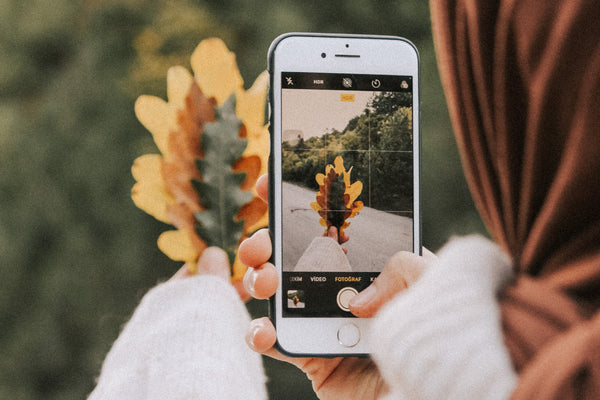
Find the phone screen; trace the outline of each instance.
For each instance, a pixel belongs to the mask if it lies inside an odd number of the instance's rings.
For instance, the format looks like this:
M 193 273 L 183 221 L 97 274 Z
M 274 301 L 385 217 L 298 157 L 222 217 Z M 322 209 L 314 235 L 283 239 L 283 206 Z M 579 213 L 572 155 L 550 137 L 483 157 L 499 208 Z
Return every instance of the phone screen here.
M 365 288 L 376 278 L 392 255 L 400 250 L 413 251 L 414 232 L 413 109 L 413 84 L 411 76 L 281 72 L 281 214 L 282 306 L 282 317 L 353 317 L 348 308 L 349 299 Z

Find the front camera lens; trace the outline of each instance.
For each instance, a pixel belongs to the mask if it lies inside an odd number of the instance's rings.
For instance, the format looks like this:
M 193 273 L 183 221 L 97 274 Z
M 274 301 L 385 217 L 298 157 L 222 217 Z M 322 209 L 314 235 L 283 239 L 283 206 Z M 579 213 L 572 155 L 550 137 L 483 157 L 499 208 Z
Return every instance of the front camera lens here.
M 324 58 L 326 58 L 326 53 L 321 53 L 321 57 Z

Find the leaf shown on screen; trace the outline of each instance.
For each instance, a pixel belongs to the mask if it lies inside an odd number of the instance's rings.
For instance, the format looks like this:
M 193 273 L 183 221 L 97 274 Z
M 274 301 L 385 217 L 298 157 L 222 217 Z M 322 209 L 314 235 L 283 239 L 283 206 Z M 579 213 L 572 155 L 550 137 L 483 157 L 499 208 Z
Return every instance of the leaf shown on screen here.
M 333 226 L 337 228 L 340 241 L 344 231 L 351 223 L 347 220 L 359 214 L 363 207 L 363 201 L 356 201 L 362 190 L 363 185 L 361 181 L 350 182 L 351 167 L 348 171 L 344 168 L 342 156 L 337 156 L 334 161 L 334 165 L 328 164 L 325 169 L 325 174 L 320 173 L 316 175 L 315 179 L 319 185 L 319 190 L 316 195 L 316 201 L 311 203 L 311 207 L 318 212 L 321 217 L 319 221 L 321 225 L 325 226 L 327 232 L 329 228 Z

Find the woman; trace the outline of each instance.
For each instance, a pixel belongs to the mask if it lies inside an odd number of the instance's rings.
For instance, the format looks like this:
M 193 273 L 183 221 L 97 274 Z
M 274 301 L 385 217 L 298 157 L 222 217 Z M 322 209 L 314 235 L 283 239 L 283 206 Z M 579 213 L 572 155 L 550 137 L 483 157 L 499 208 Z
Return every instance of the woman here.
M 477 206 L 493 237 L 512 257 L 517 280 L 507 288 L 501 300 L 505 340 L 520 378 L 513 399 L 558 398 L 600 398 L 600 181 L 597 174 L 600 169 L 600 30 L 600 4 L 596 1 L 468 1 L 432 1 L 432 17 L 439 64 L 467 179 Z
M 277 334 L 267 319 L 251 322 L 246 341 L 256 351 L 294 363 L 308 374 L 320 399 L 419 398 L 436 399 L 593 399 L 600 398 L 600 181 L 597 175 L 600 170 L 600 35 L 600 3 L 595 1 L 517 1 L 431 0 L 434 35 L 441 74 L 466 175 L 478 209 L 498 246 L 476 236 L 453 241 L 435 257 L 400 253 L 393 257 L 375 283 L 353 299 L 350 310 L 358 316 L 376 316 L 374 333 L 379 339 L 373 359 L 288 359 L 272 349 Z M 239 346 L 239 338 L 248 320 L 235 293 L 225 282 L 226 258 L 214 248 L 203 255 L 199 269 L 205 275 L 172 281 L 150 292 L 107 357 L 100 380 L 92 398 L 171 398 L 266 398 L 260 362 Z M 267 263 L 271 250 L 266 230 L 259 232 L 240 247 L 239 257 L 250 266 L 244 286 L 256 298 L 273 295 L 278 283 L 273 266 Z M 145 331 L 164 339 L 147 341 Z M 266 179 L 261 179 L 259 189 L 266 195 Z
M 468 182 L 477 206 L 492 236 L 512 260 L 515 278 L 505 289 L 498 302 L 502 312 L 502 332 L 517 378 L 511 399 L 600 399 L 600 215 L 600 94 L 600 3 L 593 1 L 516 1 L 432 0 L 431 5 L 434 36 L 443 83 Z M 267 321 L 258 321 L 253 324 L 255 342 L 266 341 L 258 349 L 263 352 L 275 335 Z M 385 288 L 370 301 L 374 311 L 403 285 L 389 283 L 394 277 L 387 271 Z M 407 398 L 438 398 L 424 394 L 426 387 L 415 387 L 408 379 Z M 431 386 L 431 374 L 423 369 L 422 385 Z M 449 379 L 478 379 L 461 371 Z M 506 378 L 505 388 L 510 386 L 510 372 L 503 367 L 498 369 Z M 423 261 L 406 259 L 397 264 L 406 266 Z M 498 278 L 489 292 L 504 284 L 503 278 Z M 388 312 L 379 318 L 395 322 Z M 407 379 L 400 373 L 391 377 L 397 380 Z M 405 307 L 397 306 L 396 312 L 411 311 Z M 411 334 L 411 326 L 397 336 Z M 444 362 L 444 354 L 438 354 L 437 362 Z M 355 308 L 357 315 L 370 315 Z M 329 375 L 318 379 L 328 382 Z M 465 253 L 465 262 L 472 256 Z M 467 390 L 464 395 L 475 395 Z

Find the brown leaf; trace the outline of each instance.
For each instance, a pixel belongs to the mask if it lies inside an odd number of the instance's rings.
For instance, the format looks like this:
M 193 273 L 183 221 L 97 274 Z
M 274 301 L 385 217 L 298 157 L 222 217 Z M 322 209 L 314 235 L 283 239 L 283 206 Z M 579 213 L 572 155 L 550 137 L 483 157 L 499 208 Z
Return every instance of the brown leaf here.
M 320 223 L 328 229 L 333 226 L 337 228 L 340 240 L 341 240 L 344 229 L 351 224 L 346 220 L 358 214 L 364 205 L 359 201 L 352 201 L 352 199 L 358 197 L 362 189 L 362 185 L 359 181 L 351 185 L 349 173 L 343 165 L 343 160 L 341 156 L 337 156 L 335 162 L 336 166 L 328 165 L 325 174 L 317 174 L 316 179 L 319 184 L 319 190 L 316 195 L 316 201 L 311 203 L 311 207 L 319 214 L 321 218 Z
M 177 112 L 177 129 L 172 130 L 169 134 L 168 143 L 168 151 L 162 166 L 162 175 L 166 186 L 176 200 L 176 204 L 167 206 L 167 212 L 172 224 L 179 229 L 187 231 L 191 240 L 199 255 L 206 246 L 196 235 L 194 229 L 195 220 L 192 214 L 203 210 L 197 193 L 192 185 L 192 181 L 201 179 L 196 163 L 196 159 L 202 158 L 201 137 L 205 124 L 215 120 L 214 113 L 215 101 L 204 96 L 196 83 L 193 80 L 185 100 L 185 108 Z

